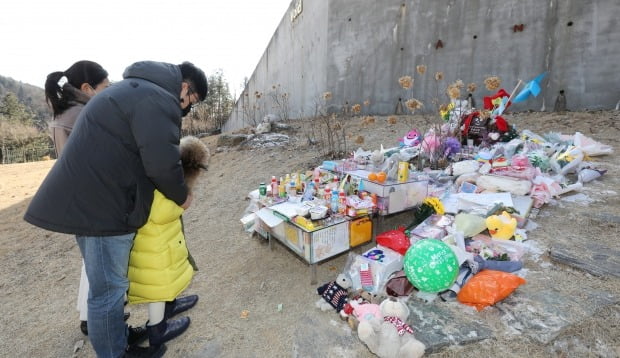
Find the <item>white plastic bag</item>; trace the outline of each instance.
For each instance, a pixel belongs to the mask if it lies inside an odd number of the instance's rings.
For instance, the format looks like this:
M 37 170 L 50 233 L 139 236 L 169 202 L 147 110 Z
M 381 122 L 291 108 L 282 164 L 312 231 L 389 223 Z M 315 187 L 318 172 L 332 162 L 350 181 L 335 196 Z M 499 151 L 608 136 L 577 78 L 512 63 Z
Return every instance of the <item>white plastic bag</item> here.
M 586 155 L 591 156 L 596 156 L 609 154 L 613 153 L 613 147 L 603 144 L 583 135 L 582 133 L 576 132 L 574 136 L 574 145 L 582 150 Z

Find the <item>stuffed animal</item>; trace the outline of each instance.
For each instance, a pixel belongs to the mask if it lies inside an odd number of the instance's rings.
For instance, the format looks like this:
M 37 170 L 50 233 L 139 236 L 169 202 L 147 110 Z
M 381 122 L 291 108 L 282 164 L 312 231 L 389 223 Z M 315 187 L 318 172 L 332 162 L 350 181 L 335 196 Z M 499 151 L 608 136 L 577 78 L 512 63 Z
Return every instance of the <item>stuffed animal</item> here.
M 386 159 L 382 151 L 380 150 L 375 150 L 370 156 L 370 162 L 373 166 L 374 170 L 381 171 L 385 170 L 387 163 Z
M 400 139 L 399 140 L 399 144 L 402 148 L 402 146 L 411 147 L 418 146 L 420 143 L 420 134 L 416 129 L 412 129 L 412 130 L 408 132 L 406 136 Z
M 393 153 L 387 160 L 386 173 L 387 171 L 387 178 L 390 180 L 395 180 L 397 179 L 398 167 L 398 163 L 404 160 L 402 158 L 400 154 L 401 153 Z
M 374 320 L 381 320 L 382 318 L 379 304 L 370 303 L 366 302 L 359 302 L 362 300 L 351 300 L 346 306 L 350 306 L 350 312 L 347 318 L 348 323 L 352 330 L 356 330 L 360 322 Z M 346 307 L 343 311 L 347 311 Z
M 327 283 L 317 288 L 317 293 L 322 297 L 316 302 L 316 306 L 323 311 L 334 309 L 339 313 L 348 301 L 348 290 L 351 286 L 351 281 L 343 274 L 339 274 L 335 280 Z
M 486 218 L 486 225 L 492 238 L 497 239 L 507 240 L 514 236 L 515 231 L 517 226 L 517 220 L 504 210 L 501 215 L 492 215 Z
M 405 323 L 409 315 L 409 310 L 406 304 L 392 297 L 383 301 L 380 305 L 382 319 L 373 318 L 366 320 L 360 322 L 358 328 L 358 336 L 367 346 L 369 350 L 381 358 L 409 357 L 418 358 L 423 356 L 426 348 L 424 344 L 416 339 L 413 334 L 413 329 Z

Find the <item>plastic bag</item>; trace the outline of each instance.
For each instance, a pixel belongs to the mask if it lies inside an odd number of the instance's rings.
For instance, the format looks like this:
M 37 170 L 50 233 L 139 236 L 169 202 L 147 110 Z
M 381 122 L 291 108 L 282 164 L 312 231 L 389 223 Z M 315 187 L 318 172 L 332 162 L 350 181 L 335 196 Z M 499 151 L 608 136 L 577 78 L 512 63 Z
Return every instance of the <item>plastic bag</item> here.
M 486 307 L 494 304 L 502 300 L 507 297 L 519 286 L 526 283 L 525 279 L 513 274 L 499 271 L 489 270 L 482 270 L 467 282 L 460 291 L 457 296 L 458 302 L 475 307 L 479 311 Z
M 386 286 L 386 291 L 387 295 L 395 297 L 404 296 L 408 296 L 414 291 L 414 286 L 410 283 L 405 274 L 402 270 L 394 273 L 394 275 L 387 281 Z
M 576 132 L 574 136 L 574 145 L 582 150 L 586 155 L 591 156 L 596 156 L 609 154 L 613 153 L 613 147 L 598 142 L 590 138 L 585 136 L 581 132 Z
M 400 227 L 395 230 L 391 230 L 377 235 L 376 240 L 377 244 L 391 249 L 395 251 L 404 256 L 411 244 L 409 239 L 404 232 L 406 228 Z

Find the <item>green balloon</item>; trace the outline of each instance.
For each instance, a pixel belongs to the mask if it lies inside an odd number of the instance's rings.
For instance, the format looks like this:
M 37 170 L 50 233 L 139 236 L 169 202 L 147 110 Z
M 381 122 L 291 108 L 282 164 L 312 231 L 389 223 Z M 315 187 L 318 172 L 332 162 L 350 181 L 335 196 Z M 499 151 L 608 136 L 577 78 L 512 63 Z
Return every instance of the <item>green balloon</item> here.
M 458 276 L 459 268 L 457 257 L 449 246 L 443 242 L 439 240 L 427 238 L 417 242 L 408 249 L 404 257 L 404 270 L 409 282 L 421 291 L 428 292 L 440 292 L 445 290 L 452 286 Z

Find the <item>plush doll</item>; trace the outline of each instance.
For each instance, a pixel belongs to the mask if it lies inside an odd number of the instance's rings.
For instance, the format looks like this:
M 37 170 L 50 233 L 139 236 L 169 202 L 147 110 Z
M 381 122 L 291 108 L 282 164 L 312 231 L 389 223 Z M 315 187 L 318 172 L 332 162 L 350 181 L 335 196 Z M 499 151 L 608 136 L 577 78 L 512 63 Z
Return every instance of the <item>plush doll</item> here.
M 486 218 L 486 225 L 492 238 L 496 239 L 507 240 L 513 237 L 517 226 L 517 220 L 504 210 L 501 215 L 492 215 Z
M 408 147 L 412 147 L 417 146 L 420 144 L 420 133 L 415 129 L 413 129 L 407 133 L 407 135 L 400 139 L 399 140 L 399 144 L 402 148 L 404 146 Z
M 369 350 L 381 358 L 409 357 L 418 358 L 423 356 L 426 348 L 424 344 L 416 339 L 413 334 L 413 330 L 406 322 L 409 315 L 409 310 L 406 304 L 394 298 L 390 298 L 383 301 L 379 306 L 381 311 L 382 318 L 378 319 L 375 317 L 360 322 L 358 328 L 358 336 L 367 346 Z
M 339 313 L 348 301 L 348 290 L 351 286 L 350 280 L 343 274 L 339 274 L 335 280 L 327 283 L 317 288 L 317 293 L 322 297 L 316 302 L 316 306 L 323 311 L 334 309 Z
M 351 300 L 346 306 L 350 307 L 350 312 L 347 318 L 348 323 L 352 330 L 356 330 L 360 322 L 368 321 L 373 320 L 381 320 L 382 318 L 379 304 L 370 303 L 359 300 Z M 343 311 L 347 311 L 346 307 Z
M 374 171 L 384 171 L 387 166 L 387 161 L 384 154 L 383 154 L 382 150 L 374 150 L 370 156 L 370 162 L 373 166 Z
M 386 160 L 387 164 L 386 168 L 387 178 L 390 180 L 395 180 L 397 179 L 398 167 L 398 162 L 403 161 L 401 156 L 400 153 L 394 153 Z

